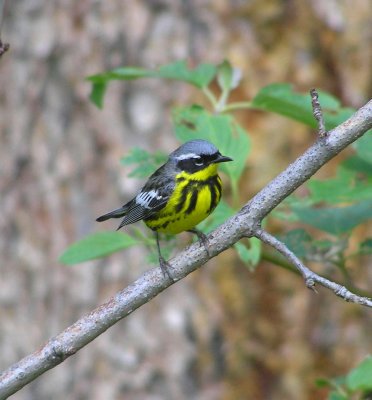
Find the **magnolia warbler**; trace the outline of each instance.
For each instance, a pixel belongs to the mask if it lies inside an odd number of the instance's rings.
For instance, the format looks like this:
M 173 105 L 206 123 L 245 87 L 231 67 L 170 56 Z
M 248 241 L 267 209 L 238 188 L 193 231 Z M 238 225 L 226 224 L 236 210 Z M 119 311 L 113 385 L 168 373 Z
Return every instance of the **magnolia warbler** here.
M 170 154 L 167 162 L 154 172 L 140 191 L 137 196 L 121 207 L 97 218 L 98 223 L 111 218 L 119 218 L 124 217 L 119 226 L 118 230 L 124 226 L 142 220 L 155 233 L 160 266 L 164 274 L 173 280 L 167 268 L 168 264 L 162 256 L 159 241 L 159 233 L 176 234 L 185 231 L 197 234 L 200 241 L 207 247 L 206 235 L 194 228 L 211 213 L 220 201 L 222 187 L 220 178 L 217 173 L 217 163 L 232 161 L 231 157 L 223 156 L 213 144 L 204 140 L 192 140 L 182 145 Z

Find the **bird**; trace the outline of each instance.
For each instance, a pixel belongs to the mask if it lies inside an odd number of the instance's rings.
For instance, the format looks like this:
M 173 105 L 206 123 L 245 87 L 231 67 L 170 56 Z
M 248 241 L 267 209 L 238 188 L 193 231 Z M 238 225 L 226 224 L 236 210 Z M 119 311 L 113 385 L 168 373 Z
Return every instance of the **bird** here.
M 174 280 L 169 271 L 169 263 L 162 257 L 159 240 L 159 233 L 176 234 L 186 231 L 196 234 L 208 253 L 208 242 L 205 234 L 195 228 L 198 224 L 210 215 L 221 200 L 222 186 L 218 171 L 218 163 L 234 161 L 230 157 L 222 155 L 216 146 L 207 140 L 195 139 L 185 143 L 169 154 L 167 162 L 160 167 L 150 176 L 145 184 L 135 197 L 121 207 L 98 217 L 96 221 L 101 222 L 113 218 L 123 218 L 117 230 L 127 225 L 143 220 L 146 225 L 155 233 L 159 262 L 163 274 Z

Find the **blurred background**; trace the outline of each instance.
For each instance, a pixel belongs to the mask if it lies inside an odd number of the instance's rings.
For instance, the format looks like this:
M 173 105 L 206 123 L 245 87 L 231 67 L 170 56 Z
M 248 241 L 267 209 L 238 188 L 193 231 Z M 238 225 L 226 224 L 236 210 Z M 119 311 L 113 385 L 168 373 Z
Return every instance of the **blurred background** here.
M 143 248 L 135 247 L 103 260 L 72 266 L 61 265 L 57 259 L 69 244 L 95 231 L 116 229 L 116 221 L 98 226 L 94 218 L 130 199 L 144 181 L 127 178 L 128 171 L 119 161 L 134 146 L 171 152 L 178 144 L 171 130 L 170 111 L 174 106 L 203 101 L 197 91 L 181 83 L 147 79 L 129 83 L 113 82 L 108 90 L 102 111 L 89 102 L 90 86 L 85 77 L 111 68 L 133 65 L 150 68 L 185 58 L 192 66 L 202 62 L 219 63 L 225 58 L 242 71 L 244 80 L 232 97 L 237 101 L 250 100 L 262 86 L 276 82 L 289 82 L 304 93 L 314 86 L 338 96 L 345 106 L 360 107 L 372 93 L 372 13 L 370 0 L 265 0 L 192 0 L 60 1 L 20 0 L 6 3 L 1 39 L 12 47 L 0 60 L 0 367 L 1 371 L 31 352 L 79 318 L 109 298 L 149 269 Z M 39 399 L 124 400 L 213 399 L 326 399 L 326 391 L 316 387 L 316 378 L 343 375 L 372 350 L 372 311 L 345 302 L 323 288 L 312 294 L 297 275 L 269 263 L 261 263 L 252 274 L 230 249 L 166 291 L 102 335 L 90 345 L 13 396 L 14 400 Z M 279 116 L 261 112 L 239 111 L 234 114 L 250 135 L 254 145 L 241 183 L 242 205 L 314 141 L 315 131 Z M 363 258 L 354 268 L 354 283 L 372 287 L 371 259 Z M 331 177 L 342 154 L 317 173 L 318 178 Z M 271 232 L 283 230 L 286 226 L 271 226 Z M 312 267 L 321 273 L 324 267 L 313 263 Z M 180 243 L 187 244 L 188 237 L 181 236 Z

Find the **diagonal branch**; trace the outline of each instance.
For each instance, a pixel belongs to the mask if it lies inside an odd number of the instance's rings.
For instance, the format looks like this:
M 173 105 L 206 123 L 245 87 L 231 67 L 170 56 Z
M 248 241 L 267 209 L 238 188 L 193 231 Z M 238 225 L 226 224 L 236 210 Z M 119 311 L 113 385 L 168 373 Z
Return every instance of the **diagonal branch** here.
M 271 246 L 281 253 L 284 257 L 291 261 L 295 267 L 299 270 L 303 277 L 308 288 L 315 290 L 315 284 L 318 283 L 325 287 L 330 289 L 338 296 L 349 302 L 351 302 L 367 306 L 372 308 L 372 299 L 370 298 L 360 296 L 353 293 L 343 286 L 327 279 L 315 273 L 305 266 L 297 256 L 282 242 L 267 232 L 261 229 L 257 229 L 253 235 L 265 243 Z
M 268 184 L 236 214 L 215 230 L 208 236 L 210 257 L 206 253 L 203 247 L 197 243 L 190 246 L 174 257 L 170 262 L 172 276 L 177 280 L 181 279 L 207 262 L 209 258 L 214 257 L 231 246 L 243 237 L 260 234 L 259 227 L 263 218 L 282 201 L 332 158 L 351 143 L 363 135 L 368 129 L 372 128 L 372 100 L 345 122 L 322 137 L 291 165 Z M 4 399 L 17 391 L 43 373 L 59 364 L 90 342 L 114 324 L 150 300 L 172 284 L 169 279 L 164 277 L 160 269 L 156 268 L 149 271 L 128 287 L 117 294 L 110 300 L 79 320 L 64 331 L 50 340 L 42 347 L 9 368 L 0 375 L 0 399 Z M 332 289 L 328 281 L 318 276 L 314 281 Z M 357 302 L 358 296 L 350 294 L 342 297 L 349 299 L 353 296 L 353 301 Z M 339 295 L 344 292 L 344 288 L 340 287 L 340 291 L 334 291 Z M 361 300 L 360 304 L 371 306 L 367 304 Z M 262 240 L 268 237 L 264 235 Z

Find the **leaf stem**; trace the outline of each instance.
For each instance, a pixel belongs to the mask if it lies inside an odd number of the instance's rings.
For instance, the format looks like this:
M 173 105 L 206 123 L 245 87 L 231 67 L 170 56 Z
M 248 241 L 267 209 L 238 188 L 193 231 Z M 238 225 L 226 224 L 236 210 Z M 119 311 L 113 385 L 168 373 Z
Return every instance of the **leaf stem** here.
M 242 109 L 246 109 L 253 108 L 252 106 L 252 102 L 247 101 L 245 102 L 239 102 L 231 103 L 227 105 L 223 108 L 222 112 L 228 112 L 237 110 Z
M 215 111 L 216 113 L 220 113 L 224 111 L 227 108 L 226 103 L 229 96 L 230 92 L 229 90 L 224 90 L 221 95 L 215 107 Z
M 214 111 L 216 109 L 217 105 L 217 100 L 215 96 L 211 90 L 210 90 L 207 86 L 202 88 L 202 91 L 211 103 L 213 107 Z

